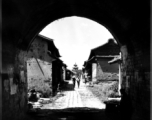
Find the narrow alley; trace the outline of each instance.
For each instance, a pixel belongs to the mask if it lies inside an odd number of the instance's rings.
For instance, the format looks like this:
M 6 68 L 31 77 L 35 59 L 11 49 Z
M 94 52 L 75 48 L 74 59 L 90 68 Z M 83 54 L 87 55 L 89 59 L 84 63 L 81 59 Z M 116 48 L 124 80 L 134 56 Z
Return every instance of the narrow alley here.
M 104 103 L 100 103 L 102 102 L 92 94 L 92 92 L 87 89 L 85 85 L 82 81 L 81 79 L 80 88 L 78 88 L 77 83 L 74 89 L 73 91 L 73 84 L 71 80 L 69 82 L 66 90 L 59 93 L 62 96 L 60 97 L 55 101 L 53 103 L 47 104 L 42 107 L 42 109 L 62 109 L 66 108 L 83 107 L 94 108 L 101 109 L 105 109 L 105 105 Z
M 101 102 L 92 92 L 88 90 L 87 85 L 83 83 L 83 82 L 82 78 L 79 89 L 76 83 L 74 90 L 73 88 L 73 84 L 71 80 L 69 81 L 64 90 L 58 93 L 58 95 L 59 97 L 51 103 L 45 104 L 39 109 L 38 109 L 35 111 L 30 113 L 29 115 L 29 119 L 32 120 L 85 120 L 83 119 L 92 120 L 115 120 L 115 119 L 119 120 L 118 118 L 119 116 L 117 112 L 115 111 L 112 112 L 107 114 L 105 111 L 106 107 L 104 103 Z

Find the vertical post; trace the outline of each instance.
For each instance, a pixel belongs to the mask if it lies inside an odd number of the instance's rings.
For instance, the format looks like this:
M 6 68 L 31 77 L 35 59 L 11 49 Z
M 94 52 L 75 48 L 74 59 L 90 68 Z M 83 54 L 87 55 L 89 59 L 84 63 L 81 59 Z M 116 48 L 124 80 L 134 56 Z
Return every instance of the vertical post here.
M 96 81 L 97 71 L 97 64 L 96 63 L 92 63 L 92 82 L 95 82 Z
M 62 69 L 63 67 L 63 80 L 66 80 L 66 69 L 63 65 Z
M 121 83 L 121 63 L 119 61 L 119 83 L 118 90 L 120 96 Z
M 121 94 L 120 92 L 122 80 L 121 79 L 121 51 L 120 54 L 120 61 L 118 62 L 119 66 L 119 83 L 118 90 L 120 96 Z
M 66 80 L 66 67 L 64 70 L 64 80 Z

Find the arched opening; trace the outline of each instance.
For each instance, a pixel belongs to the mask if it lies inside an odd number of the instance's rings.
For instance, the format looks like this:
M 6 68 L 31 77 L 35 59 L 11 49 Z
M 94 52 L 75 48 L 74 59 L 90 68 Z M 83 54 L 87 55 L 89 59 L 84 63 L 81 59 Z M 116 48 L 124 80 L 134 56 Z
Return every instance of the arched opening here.
M 131 119 L 136 119 L 140 118 L 144 119 L 149 119 L 150 109 L 150 95 L 149 97 L 150 89 L 150 45 L 149 47 L 150 40 L 149 31 L 150 15 L 145 13 L 150 13 L 149 8 L 149 1 L 144 2 L 136 1 L 135 2 L 129 1 L 122 2 L 118 1 L 106 0 L 100 1 L 96 0 L 94 1 L 90 0 L 86 1 L 79 0 L 75 1 L 75 0 L 70 1 L 66 0 L 58 1 L 37 1 L 37 2 L 28 0 L 24 1 L 14 1 L 11 0 L 7 1 L 3 1 L 3 24 L 2 31 L 3 29 L 2 42 L 2 78 L 1 85 L 2 90 L 1 94 L 2 98 L 0 102 L 4 113 L 0 112 L 3 116 L 3 119 L 19 119 L 25 117 L 26 106 L 27 102 L 26 97 L 27 84 L 25 60 L 26 52 L 38 33 L 47 25 L 55 20 L 60 18 L 72 16 L 76 16 L 85 17 L 95 21 L 105 26 L 113 35 L 121 47 L 122 57 L 122 86 L 130 97 L 133 105 L 133 118 Z M 140 9 L 144 7 L 146 9 Z
M 95 9 L 95 14 L 89 14 L 93 12 L 90 7 L 92 6 L 86 6 L 85 11 L 82 7 L 81 9 L 85 12 L 80 12 L 80 9 L 76 7 L 72 8 L 75 9 L 71 11 L 71 8 L 67 7 L 67 4 L 65 3 L 55 6 L 48 6 L 44 8 L 42 7 L 40 11 L 36 11 L 31 14 L 26 20 L 24 24 L 25 24 L 22 30 L 22 37 L 20 40 L 19 45 L 22 49 L 26 49 L 30 43 L 34 38 L 44 27 L 44 26 L 48 26 L 47 25 L 55 20 L 66 17 L 73 16 L 85 17 L 92 20 L 97 22 L 102 25 L 106 27 L 114 37 L 117 41 L 118 43 L 123 45 L 125 40 L 127 40 L 127 36 L 123 35 L 124 34 L 124 30 L 119 22 L 109 14 L 107 14 L 107 9 L 103 9 L 102 13 L 97 12 L 97 8 L 93 8 Z M 39 18 L 33 18 L 33 16 L 39 16 Z M 64 8 L 64 9 L 59 11 L 60 8 Z M 116 24 L 111 24 L 111 22 L 112 21 Z M 31 23 L 29 25 L 29 21 L 32 22 L 32 26 Z M 23 46 L 22 44 L 23 42 Z M 55 11 L 57 12 L 54 12 Z M 35 22 L 36 21 L 38 22 Z
M 36 36 L 34 40 L 31 44 L 28 51 L 30 55 L 28 59 L 30 59 L 33 54 L 37 54 L 34 58 L 35 60 L 34 64 L 27 64 L 27 73 L 32 74 L 27 76 L 28 81 L 29 89 L 35 85 L 37 90 L 41 87 L 46 85 L 46 84 L 50 85 L 49 88 L 53 95 L 47 96 L 47 98 L 56 98 L 58 95 L 58 99 L 57 99 L 51 103 L 46 104 L 42 109 L 58 109 L 71 108 L 78 109 L 82 108 L 85 110 L 86 108 L 90 109 L 93 108 L 105 110 L 105 106 L 104 101 L 106 101 L 110 96 L 116 98 L 119 94 L 119 90 L 120 85 L 118 86 L 120 82 L 119 78 L 120 78 L 119 72 L 120 72 L 118 63 L 113 63 L 109 61 L 119 57 L 120 49 L 118 44 L 114 39 L 110 32 L 103 26 L 89 19 L 75 16 L 71 17 L 66 17 L 55 21 L 50 24 L 50 27 L 46 27 Z M 61 70 L 64 66 L 66 64 L 69 67 L 68 62 L 72 61 L 73 62 L 67 70 L 65 67 L 65 72 L 69 70 L 72 71 L 72 65 L 80 59 L 82 62 L 79 66 L 83 76 L 82 68 L 83 64 L 87 61 L 91 66 L 89 69 L 93 72 L 89 74 L 92 80 L 87 82 L 87 84 L 84 84 L 85 80 L 80 76 L 81 82 L 80 89 L 76 89 L 78 88 L 77 81 L 74 90 L 73 88 L 72 76 L 68 82 L 66 78 L 57 77 L 61 74 Z M 64 53 L 68 52 L 68 56 L 69 61 L 64 61 L 64 59 L 60 59 L 60 55 L 63 57 L 67 54 L 62 54 L 64 49 L 68 49 Z M 57 91 L 59 86 L 62 81 L 64 82 L 64 88 L 61 95 L 61 91 Z M 55 45 L 60 52 L 58 57 L 54 53 L 56 48 L 53 48 Z M 94 51 L 90 51 L 97 48 L 102 48 L 96 50 L 97 52 L 104 51 L 103 53 L 99 53 L 92 55 Z M 94 58 L 95 56 L 99 56 L 95 58 L 98 61 L 94 62 L 90 62 L 90 59 Z M 88 66 L 84 66 L 84 70 L 88 72 Z M 32 70 L 32 66 L 37 66 L 38 69 Z M 89 88 L 91 87 L 90 83 L 94 83 L 94 88 Z M 41 82 L 38 87 L 35 81 Z M 44 64 L 40 61 L 48 62 L 48 64 Z M 84 45 L 90 42 L 89 47 Z M 74 50 L 74 45 L 77 52 L 73 52 Z M 54 45 L 50 44 L 50 42 L 54 42 Z M 62 65 L 62 60 L 66 63 Z M 45 85 L 41 85 L 43 80 Z M 101 90 L 103 86 L 107 86 L 105 88 Z M 45 56 L 51 57 L 46 59 Z M 69 34 L 69 38 L 65 35 Z M 112 86 L 116 86 L 113 90 Z M 41 90 L 44 93 L 43 87 Z M 83 54 L 85 56 L 82 60 Z M 56 60 L 55 56 L 59 58 Z M 38 73 L 39 77 L 35 74 Z M 45 83 L 46 79 L 48 83 Z M 67 102 L 66 99 L 70 99 Z M 35 53 L 32 52 L 36 50 Z M 75 61 L 72 59 L 74 57 Z M 95 64 L 96 66 L 92 68 Z M 98 92 L 98 94 L 94 93 Z M 66 46 L 64 45 L 69 44 Z M 46 52 L 39 52 L 44 51 Z M 86 96 L 93 96 L 89 97 Z M 99 97 L 96 99 L 94 98 Z M 96 78 L 96 80 L 93 79 Z M 68 95 L 71 94 L 71 96 Z M 57 105 L 60 104 L 60 106 Z

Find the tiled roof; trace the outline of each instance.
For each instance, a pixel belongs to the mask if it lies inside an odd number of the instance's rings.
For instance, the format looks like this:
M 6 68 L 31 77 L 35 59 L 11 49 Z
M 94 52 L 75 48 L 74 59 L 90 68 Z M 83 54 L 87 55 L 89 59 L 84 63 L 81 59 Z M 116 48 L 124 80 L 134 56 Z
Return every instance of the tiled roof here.
M 120 50 L 119 46 L 115 43 L 113 39 L 109 39 L 108 43 L 105 44 L 101 46 L 97 47 L 93 49 L 92 49 L 90 54 L 89 59 L 93 56 L 97 56 L 95 55 L 102 56 L 117 55 L 119 55 Z

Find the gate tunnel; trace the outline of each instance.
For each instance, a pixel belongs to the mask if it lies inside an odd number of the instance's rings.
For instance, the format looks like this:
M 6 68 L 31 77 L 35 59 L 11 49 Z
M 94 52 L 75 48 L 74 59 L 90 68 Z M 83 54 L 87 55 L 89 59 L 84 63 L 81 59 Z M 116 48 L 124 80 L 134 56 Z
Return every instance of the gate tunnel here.
M 2 48 L 2 58 L 1 62 L 2 68 L 2 76 L 0 82 L 1 87 L 0 106 L 0 114 L 3 120 L 12 119 L 20 120 L 26 118 L 27 93 L 26 60 L 26 55 L 28 48 L 36 35 L 47 25 L 51 22 L 60 18 L 71 16 L 76 16 L 85 17 L 95 21 L 104 26 L 109 30 L 117 41 L 121 48 L 122 55 L 123 61 L 121 70 L 122 72 L 122 87 L 126 90 L 132 101 L 133 107 L 134 112 L 132 118 L 134 120 L 148 120 L 150 117 L 150 1 L 146 1 L 142 2 L 135 0 L 136 1 L 131 1 L 95 0 L 48 0 L 44 1 L 28 0 L 15 0 L 17 1 L 10 0 L 2 1 L 2 24 L 3 22 L 2 31 Z M 12 94 L 10 91 L 10 83 L 17 85 L 17 91 Z

